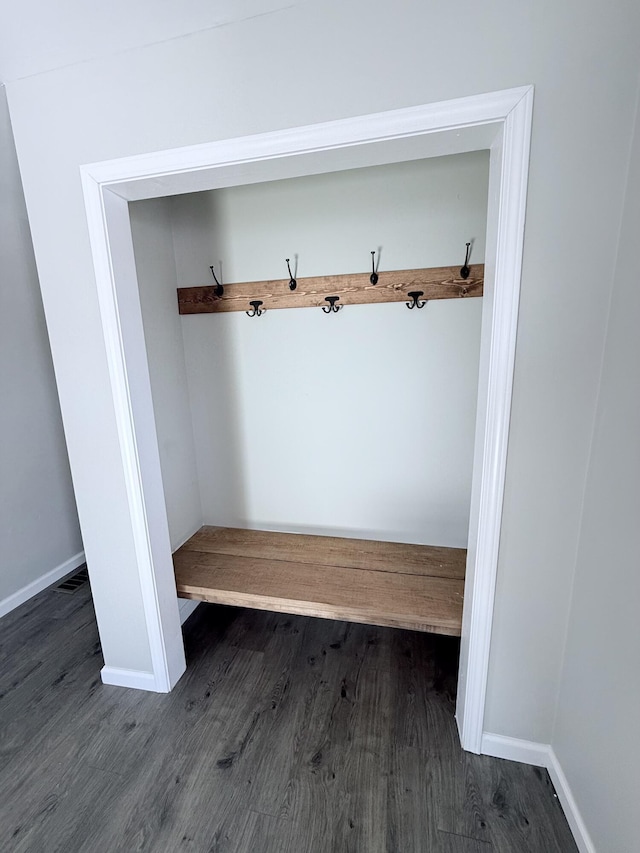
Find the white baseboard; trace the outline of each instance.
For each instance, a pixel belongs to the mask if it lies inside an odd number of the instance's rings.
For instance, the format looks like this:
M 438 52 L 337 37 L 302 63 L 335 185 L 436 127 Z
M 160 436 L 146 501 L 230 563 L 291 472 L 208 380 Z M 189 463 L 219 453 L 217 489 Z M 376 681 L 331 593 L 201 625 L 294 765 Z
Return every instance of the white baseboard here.
M 113 667 L 105 665 L 101 671 L 102 682 L 107 685 L 131 688 L 153 692 L 166 692 L 157 689 L 155 676 L 149 672 Z
M 596 853 L 596 849 L 591 839 L 566 777 L 551 745 L 488 733 L 484 733 L 482 739 L 482 754 L 546 768 L 548 772 L 580 853 Z
M 201 602 L 189 599 L 178 599 L 179 603 L 179 613 L 181 626 L 185 622 L 198 606 Z
M 156 692 L 169 692 L 163 689 L 158 689 L 153 673 L 109 666 L 105 665 L 101 671 L 102 682 L 107 685 L 123 687 Z M 182 625 L 202 602 L 188 599 L 178 599 L 180 621 Z
M 548 766 L 550 746 L 530 741 L 488 733 L 483 733 L 481 750 L 482 754 L 542 767 Z
M 580 853 L 596 853 L 596 848 L 590 836 L 562 768 L 552 747 L 549 746 L 549 758 L 547 769 L 559 799 Z
M 67 575 L 74 571 L 85 562 L 85 553 L 81 551 L 60 565 L 0 601 L 0 617 L 4 616 L 53 584 L 59 581 Z

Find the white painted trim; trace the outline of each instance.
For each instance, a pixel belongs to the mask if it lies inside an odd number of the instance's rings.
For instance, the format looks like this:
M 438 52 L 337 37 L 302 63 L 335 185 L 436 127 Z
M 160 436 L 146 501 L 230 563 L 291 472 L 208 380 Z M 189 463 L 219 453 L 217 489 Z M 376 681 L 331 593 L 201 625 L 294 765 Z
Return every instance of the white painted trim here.
M 551 745 L 488 733 L 484 733 L 482 740 L 482 754 L 545 768 L 548 772 L 575 841 L 580 853 L 597 853 L 596 848 L 589 834 L 586 825 L 559 761 Z
M 499 758 L 518 762 L 540 767 L 547 767 L 549 760 L 550 745 L 489 733 L 484 733 L 482 739 L 482 754 Z
M 199 605 L 202 602 L 186 599 L 179 599 L 179 606 L 180 622 L 182 626 Z
M 479 387 L 479 398 L 486 387 L 486 395 L 478 407 L 467 570 L 461 651 L 461 666 L 464 670 L 456 711 L 462 746 L 469 751 L 480 752 L 482 739 L 499 550 L 509 434 L 523 247 L 533 100 L 533 89 L 529 88 L 507 114 L 491 153 L 490 184 L 485 272 L 485 295 Z
M 153 673 L 108 666 L 105 665 L 101 671 L 101 677 L 103 684 L 113 686 L 137 689 L 153 692 L 168 692 L 168 690 L 159 688 Z
M 110 379 L 139 578 L 141 589 L 155 684 L 158 692 L 169 692 L 186 668 L 175 586 L 151 395 L 127 202 L 106 190 L 85 170 L 81 173 L 96 279 L 96 284 Z M 143 441 L 138 441 L 137 435 L 145 436 Z
M 490 199 L 491 239 L 487 245 L 482 353 L 477 427 L 471 526 L 464 607 L 460 683 L 457 716 L 463 748 L 478 753 L 481 748 L 510 415 L 533 96 L 532 86 L 399 110 L 130 157 L 81 167 L 81 172 L 118 432 L 155 675 L 170 687 L 183 659 L 182 638 L 175 632 L 176 600 L 168 595 L 172 575 L 155 432 L 137 296 L 137 287 L 125 198 L 156 197 L 163 194 L 228 185 L 241 174 L 257 181 L 279 169 L 279 177 L 302 173 L 300 163 L 325 171 L 338 162 L 335 154 L 359 152 L 364 160 L 373 149 L 384 152 L 378 162 L 396 162 L 399 140 L 412 140 L 414 157 L 433 154 L 433 139 L 447 136 L 453 152 L 463 137 L 472 151 L 491 135 L 490 183 L 496 198 Z
M 85 553 L 81 551 L 60 565 L 0 601 L 0 617 L 4 616 L 53 584 L 58 582 L 67 575 L 73 572 L 85 562 Z
M 153 183 L 164 176 L 194 172 L 201 172 L 226 166 L 329 150 L 349 146 L 377 143 L 400 138 L 467 129 L 478 125 L 501 124 L 519 102 L 534 90 L 530 85 L 411 107 L 241 137 L 215 141 L 187 147 L 171 149 L 81 166 L 81 174 L 88 175 L 97 183 L 118 193 L 123 193 L 128 182 L 150 181 L 142 197 L 155 197 Z
M 580 853 L 597 853 L 595 845 L 591 838 L 568 782 L 553 748 L 549 746 L 547 769 L 577 845 Z

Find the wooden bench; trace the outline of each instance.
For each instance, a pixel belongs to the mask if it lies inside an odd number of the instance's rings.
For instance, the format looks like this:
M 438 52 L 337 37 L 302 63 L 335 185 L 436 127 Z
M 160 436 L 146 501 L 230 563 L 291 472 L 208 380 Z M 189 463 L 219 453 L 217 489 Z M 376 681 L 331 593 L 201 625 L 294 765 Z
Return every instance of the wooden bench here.
M 208 602 L 460 636 L 466 559 L 466 550 L 419 545 L 204 526 L 173 555 L 179 597 Z

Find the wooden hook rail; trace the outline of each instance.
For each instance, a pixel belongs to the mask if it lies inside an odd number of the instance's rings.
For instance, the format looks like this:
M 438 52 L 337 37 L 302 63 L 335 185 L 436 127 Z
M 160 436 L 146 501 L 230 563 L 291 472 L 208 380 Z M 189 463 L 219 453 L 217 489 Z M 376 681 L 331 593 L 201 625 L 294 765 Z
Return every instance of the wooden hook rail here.
M 366 304 L 410 301 L 409 292 L 421 291 L 420 298 L 425 300 L 483 296 L 484 264 L 470 265 L 468 278 L 461 278 L 459 266 L 380 272 L 376 285 L 372 284 L 369 273 L 322 276 L 298 279 L 295 291 L 290 289 L 290 281 L 286 279 L 225 284 L 223 294 L 219 297 L 215 285 L 178 288 L 179 314 L 218 313 L 249 310 L 253 301 L 260 300 L 262 310 L 287 308 L 318 307 L 326 305 L 326 297 L 338 296 L 340 305 Z

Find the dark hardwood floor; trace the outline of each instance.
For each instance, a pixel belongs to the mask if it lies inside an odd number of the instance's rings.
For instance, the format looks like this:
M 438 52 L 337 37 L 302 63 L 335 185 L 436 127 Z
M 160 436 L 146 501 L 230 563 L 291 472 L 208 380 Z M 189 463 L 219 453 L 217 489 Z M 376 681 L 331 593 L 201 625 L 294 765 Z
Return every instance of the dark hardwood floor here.
M 202 604 L 184 627 L 189 669 L 169 696 L 103 686 L 99 675 L 102 659 L 88 586 L 70 595 L 47 591 L 0 621 L 0 851 L 111 853 L 137 851 L 192 851 L 199 853 L 555 853 L 575 853 L 576 848 L 545 770 L 465 753 L 459 748 L 453 714 L 458 641 L 453 638 Z

